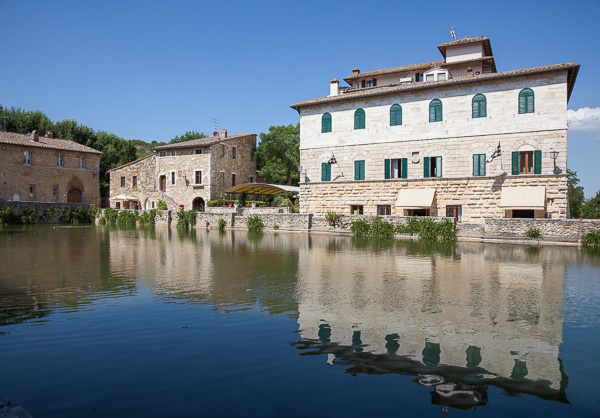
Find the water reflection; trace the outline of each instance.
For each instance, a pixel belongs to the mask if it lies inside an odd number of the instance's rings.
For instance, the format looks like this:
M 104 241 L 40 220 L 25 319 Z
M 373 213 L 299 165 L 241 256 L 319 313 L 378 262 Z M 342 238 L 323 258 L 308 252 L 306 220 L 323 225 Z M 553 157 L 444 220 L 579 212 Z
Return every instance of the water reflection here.
M 343 364 L 347 373 L 382 374 L 391 373 L 422 376 L 416 383 L 433 388 L 432 403 L 463 409 L 484 405 L 487 401 L 486 385 L 492 384 L 502 388 L 508 393 L 530 393 L 546 399 L 568 402 L 565 392 L 567 381 L 559 356 L 559 346 L 562 341 L 565 264 L 559 261 L 568 254 L 564 249 L 544 249 L 533 252 L 524 247 L 463 244 L 443 246 L 393 242 L 373 243 L 374 249 L 365 241 L 312 237 L 310 246 L 300 247 L 298 317 L 301 339 L 295 346 L 305 355 L 327 355 L 327 364 Z

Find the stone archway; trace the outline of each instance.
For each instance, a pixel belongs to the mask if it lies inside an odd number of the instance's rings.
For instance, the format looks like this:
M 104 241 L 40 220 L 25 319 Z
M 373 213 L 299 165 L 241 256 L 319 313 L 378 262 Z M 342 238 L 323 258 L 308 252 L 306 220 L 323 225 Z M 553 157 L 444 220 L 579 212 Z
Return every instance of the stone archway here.
M 204 211 L 205 207 L 205 203 L 204 199 L 200 197 L 197 197 L 193 199 L 192 204 L 192 208 L 193 210 L 197 210 Z

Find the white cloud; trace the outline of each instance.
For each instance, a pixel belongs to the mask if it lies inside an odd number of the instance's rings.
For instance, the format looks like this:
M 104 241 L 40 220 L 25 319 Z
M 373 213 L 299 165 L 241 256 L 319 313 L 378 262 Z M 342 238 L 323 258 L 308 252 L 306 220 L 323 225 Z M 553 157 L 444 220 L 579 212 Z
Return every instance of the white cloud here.
M 584 107 L 576 110 L 568 109 L 567 112 L 567 118 L 569 129 L 569 133 L 575 133 L 577 137 L 594 137 L 600 139 L 600 107 L 594 108 Z

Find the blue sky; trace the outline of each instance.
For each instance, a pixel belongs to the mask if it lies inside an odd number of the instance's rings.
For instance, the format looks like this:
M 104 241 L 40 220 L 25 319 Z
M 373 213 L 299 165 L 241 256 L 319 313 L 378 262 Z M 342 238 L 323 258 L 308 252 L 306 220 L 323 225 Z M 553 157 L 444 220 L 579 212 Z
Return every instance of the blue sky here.
M 213 132 L 212 117 L 220 121 L 216 129 L 227 128 L 230 134 L 267 132 L 270 125 L 295 124 L 300 120 L 291 103 L 328 95 L 329 79 L 348 77 L 355 66 L 363 71 L 441 60 L 437 45 L 450 40 L 449 29 L 453 24 L 459 37 L 489 36 L 499 72 L 575 61 L 582 66 L 570 101 L 569 168 L 577 171 L 588 198 L 600 189 L 600 179 L 595 167 L 600 151 L 600 56 L 598 52 L 600 3 L 594 0 L 473 2 L 311 1 L 124 1 L 40 1 L 0 0 L 0 104 L 45 112 L 53 120 L 74 119 L 97 130 L 103 129 L 128 139 L 166 141 L 189 130 Z

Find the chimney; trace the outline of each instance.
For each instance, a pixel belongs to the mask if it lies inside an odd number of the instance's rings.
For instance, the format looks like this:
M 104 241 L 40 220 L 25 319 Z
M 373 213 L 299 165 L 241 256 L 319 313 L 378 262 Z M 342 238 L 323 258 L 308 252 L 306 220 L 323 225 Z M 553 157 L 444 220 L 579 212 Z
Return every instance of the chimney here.
M 360 70 L 358 68 L 354 68 L 352 71 L 352 76 L 355 76 L 360 74 Z
M 226 129 L 222 129 L 221 134 L 222 137 L 226 138 L 227 136 L 227 131 Z
M 36 129 L 31 132 L 31 137 L 34 142 L 39 142 L 39 135 Z
M 473 71 L 470 66 L 469 68 L 468 66 L 466 74 L 467 79 L 468 78 L 472 78 L 473 76 Z
M 220 134 L 216 131 L 213 132 L 213 137 L 218 137 L 219 135 Z
M 47 138 L 53 138 L 53 131 L 49 130 L 46 130 L 44 137 Z
M 330 96 L 337 96 L 339 93 L 339 82 L 338 80 L 334 78 L 330 83 Z

